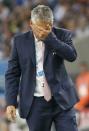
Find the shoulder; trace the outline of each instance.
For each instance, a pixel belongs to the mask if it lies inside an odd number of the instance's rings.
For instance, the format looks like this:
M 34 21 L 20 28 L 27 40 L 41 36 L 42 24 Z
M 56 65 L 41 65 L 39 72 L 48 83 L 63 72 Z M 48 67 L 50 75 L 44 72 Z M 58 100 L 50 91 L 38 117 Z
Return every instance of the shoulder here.
M 29 39 L 29 38 L 31 35 L 31 31 L 27 31 L 29 32 L 15 34 L 12 40 L 12 46 L 15 45 L 16 47 L 20 47 L 23 43 L 26 43 L 24 41 L 28 39 Z
M 66 37 L 73 37 L 74 36 L 74 32 L 70 30 L 64 28 L 54 27 L 53 26 L 53 30 L 56 35 L 63 38 Z
M 16 35 L 12 38 L 18 40 L 23 39 L 27 39 L 25 38 L 29 36 L 31 31 L 27 31 L 27 32 L 15 34 Z

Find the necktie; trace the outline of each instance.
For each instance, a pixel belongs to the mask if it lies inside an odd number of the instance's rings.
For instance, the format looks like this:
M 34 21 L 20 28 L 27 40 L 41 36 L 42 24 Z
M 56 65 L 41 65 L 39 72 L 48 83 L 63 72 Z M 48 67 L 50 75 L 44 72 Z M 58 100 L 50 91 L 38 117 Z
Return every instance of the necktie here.
M 51 100 L 52 96 L 52 94 L 47 82 L 45 78 L 44 80 L 43 87 L 44 99 L 47 101 Z
M 52 96 L 51 90 L 49 86 L 45 77 L 44 78 L 42 85 L 43 83 L 43 89 L 44 99 L 47 101 L 51 100 Z M 43 51 L 43 55 L 42 56 L 44 61 L 44 45 L 42 41 L 43 47 L 42 45 Z

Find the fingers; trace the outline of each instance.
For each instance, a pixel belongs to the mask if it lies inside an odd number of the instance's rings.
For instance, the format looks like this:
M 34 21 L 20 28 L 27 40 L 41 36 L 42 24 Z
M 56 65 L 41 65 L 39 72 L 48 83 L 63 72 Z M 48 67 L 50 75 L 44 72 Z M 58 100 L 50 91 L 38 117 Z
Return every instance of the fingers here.
M 8 120 L 12 121 L 13 123 L 16 119 L 16 109 L 12 107 L 8 107 L 6 113 Z
M 36 25 L 36 29 L 40 32 L 47 33 L 51 32 L 52 28 L 51 26 L 48 26 L 47 29 L 45 29 Z
M 52 25 L 47 24 L 45 28 L 41 27 L 43 26 L 39 26 L 36 24 L 33 26 L 32 26 L 34 29 L 39 31 L 42 32 L 42 31 L 47 32 L 51 31 L 52 27 Z
M 33 32 L 35 32 L 36 33 L 39 40 L 44 40 L 47 36 L 52 30 L 52 26 L 48 24 L 48 26 L 47 24 L 45 28 L 44 28 L 41 26 L 39 26 L 35 24 L 36 25 L 32 26 Z
M 15 116 L 13 116 L 10 112 L 7 117 L 9 121 L 14 122 L 15 120 Z
M 42 38 L 44 38 L 50 33 L 52 29 L 51 28 L 48 30 L 46 30 L 42 28 L 39 27 L 37 28 L 36 29 L 38 33 L 40 38 L 44 37 Z
M 16 115 L 14 115 L 11 113 L 10 112 L 7 116 L 8 120 L 12 122 L 15 122 L 16 120 Z

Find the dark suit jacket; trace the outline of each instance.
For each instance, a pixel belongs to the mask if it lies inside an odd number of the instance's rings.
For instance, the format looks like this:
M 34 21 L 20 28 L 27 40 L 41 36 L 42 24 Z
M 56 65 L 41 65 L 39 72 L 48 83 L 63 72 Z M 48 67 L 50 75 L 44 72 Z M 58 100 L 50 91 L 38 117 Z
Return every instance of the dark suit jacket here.
M 14 105 L 16 108 L 18 104 L 20 116 L 23 118 L 26 118 L 30 110 L 32 104 L 33 96 L 36 85 L 36 62 L 35 49 L 34 36 L 32 31 L 31 30 L 27 32 L 14 37 L 14 42 L 13 47 L 10 58 L 8 62 L 8 70 L 7 70 L 5 75 L 6 99 L 7 106 L 10 105 Z M 60 28 L 53 27 L 52 32 L 48 35 L 44 41 L 45 47 L 44 59 L 44 63 L 43 66 L 45 75 L 50 88 L 51 88 L 53 94 L 55 99 L 61 108 L 61 109 L 65 110 L 70 108 L 79 100 L 76 91 L 75 87 L 70 77 L 67 73 L 65 68 L 64 61 L 65 60 L 72 62 L 76 60 L 77 54 L 72 42 L 71 37 L 72 37 L 72 33 L 68 30 Z M 19 101 L 17 105 L 17 96 L 19 93 Z

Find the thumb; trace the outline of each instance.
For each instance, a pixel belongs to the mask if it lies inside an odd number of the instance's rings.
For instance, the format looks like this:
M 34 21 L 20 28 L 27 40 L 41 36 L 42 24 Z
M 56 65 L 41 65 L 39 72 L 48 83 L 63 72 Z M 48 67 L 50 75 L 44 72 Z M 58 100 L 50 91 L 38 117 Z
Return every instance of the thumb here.
M 16 118 L 16 109 L 13 109 L 12 112 L 12 117 L 15 118 Z

